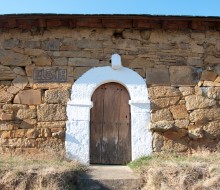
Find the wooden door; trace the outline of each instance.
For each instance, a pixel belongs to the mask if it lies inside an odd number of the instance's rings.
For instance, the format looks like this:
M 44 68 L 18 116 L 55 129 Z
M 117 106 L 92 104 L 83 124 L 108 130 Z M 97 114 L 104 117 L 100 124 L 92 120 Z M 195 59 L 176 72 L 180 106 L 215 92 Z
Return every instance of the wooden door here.
M 127 163 L 131 161 L 131 142 L 130 107 L 128 103 L 130 98 L 128 92 L 125 87 L 117 83 L 106 83 L 97 88 L 92 97 L 93 104 L 93 108 L 91 110 L 90 136 L 90 164 L 123 164 Z

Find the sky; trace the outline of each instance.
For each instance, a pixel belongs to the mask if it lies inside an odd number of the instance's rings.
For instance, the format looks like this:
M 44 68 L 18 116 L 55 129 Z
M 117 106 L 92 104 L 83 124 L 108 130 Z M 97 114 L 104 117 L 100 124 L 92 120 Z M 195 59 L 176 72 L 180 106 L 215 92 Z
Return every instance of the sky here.
M 8 1 L 2 0 L 0 7 L 0 14 L 8 14 L 31 13 L 46 13 L 69 14 L 140 14 L 163 15 L 179 15 L 202 16 L 220 16 L 220 0 L 6 0 Z

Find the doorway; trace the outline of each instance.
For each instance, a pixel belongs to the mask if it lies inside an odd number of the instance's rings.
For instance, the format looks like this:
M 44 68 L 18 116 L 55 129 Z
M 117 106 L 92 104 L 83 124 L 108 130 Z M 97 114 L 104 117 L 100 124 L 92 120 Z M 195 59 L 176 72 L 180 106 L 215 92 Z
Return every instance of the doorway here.
M 92 96 L 93 108 L 91 109 L 90 116 L 90 164 L 125 164 L 131 161 L 131 118 L 129 101 L 130 99 L 129 93 L 125 87 L 118 83 L 110 82 L 112 83 L 107 83 L 100 86 L 96 89 Z

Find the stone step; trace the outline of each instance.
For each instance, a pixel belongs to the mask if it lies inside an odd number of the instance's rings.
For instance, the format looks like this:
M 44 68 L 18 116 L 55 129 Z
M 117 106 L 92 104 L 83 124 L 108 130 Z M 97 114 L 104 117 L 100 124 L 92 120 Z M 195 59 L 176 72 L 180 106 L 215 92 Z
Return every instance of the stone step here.
M 140 179 L 138 175 L 134 173 L 133 172 L 129 167 L 125 166 L 116 166 L 108 165 L 110 166 L 102 165 L 98 165 L 94 166 L 89 166 L 88 170 L 86 173 L 79 175 L 77 186 L 77 190 L 136 190 L 140 189 L 141 180 Z

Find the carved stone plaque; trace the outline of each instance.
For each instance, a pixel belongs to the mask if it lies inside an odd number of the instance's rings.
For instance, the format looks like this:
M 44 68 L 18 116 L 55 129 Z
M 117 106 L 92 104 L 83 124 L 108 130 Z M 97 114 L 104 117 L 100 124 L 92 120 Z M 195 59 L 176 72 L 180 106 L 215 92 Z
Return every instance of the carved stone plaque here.
M 34 81 L 38 83 L 49 82 L 66 82 L 67 80 L 67 69 L 64 69 L 57 67 L 53 68 L 36 68 L 34 69 L 34 73 L 33 77 Z

